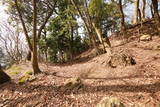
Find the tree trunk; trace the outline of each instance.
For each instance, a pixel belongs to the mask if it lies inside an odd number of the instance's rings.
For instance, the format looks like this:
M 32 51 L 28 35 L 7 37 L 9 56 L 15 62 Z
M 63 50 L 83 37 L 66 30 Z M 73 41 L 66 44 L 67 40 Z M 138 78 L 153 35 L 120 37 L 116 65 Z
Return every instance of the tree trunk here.
M 48 48 L 46 44 L 45 48 L 44 52 L 45 56 L 45 60 L 47 63 L 48 59 Z M 47 32 L 45 28 L 44 30 L 44 37 L 45 43 L 47 43 Z
M 41 72 L 39 68 L 38 61 L 37 55 L 38 57 L 37 52 L 37 9 L 36 4 L 37 0 L 33 0 L 33 47 L 32 58 L 32 62 L 33 70 L 34 74 L 40 73 Z
M 29 37 L 25 23 L 23 19 L 22 14 L 18 5 L 18 4 L 17 0 L 13 0 L 15 1 L 15 4 L 19 17 L 22 24 L 23 30 L 28 44 L 30 51 L 32 51 L 32 45 Z
M 152 18 L 154 18 L 154 13 L 153 8 L 153 4 L 151 4 L 150 7 Z
M 160 18 L 158 8 L 158 0 L 152 0 L 153 7 L 154 11 L 154 16 L 157 26 L 158 32 L 160 32 Z
M 142 24 L 142 19 L 141 15 L 142 17 L 140 9 L 138 9 L 138 15 L 139 17 L 138 22 L 141 22 L 141 26 Z
M 143 22 L 145 19 L 145 10 L 146 4 L 146 0 L 142 0 L 142 5 L 141 14 L 142 16 L 141 17 Z
M 74 45 L 73 47 L 74 44 L 73 43 L 74 39 L 73 41 L 74 37 L 73 39 L 74 30 L 72 24 L 69 25 L 71 25 L 70 28 L 71 26 L 70 37 L 70 59 L 72 62 L 73 56 L 73 49 Z
M 16 22 L 17 25 L 16 30 L 17 33 L 16 36 L 15 40 L 16 38 L 15 42 L 16 41 L 15 45 L 16 51 L 16 56 L 17 58 L 16 59 L 18 62 L 22 60 L 22 55 L 19 49 L 19 44 L 20 46 L 19 42 L 20 38 L 18 37 L 20 36 L 19 33 L 19 28 L 17 20 Z
M 31 61 L 32 57 L 32 55 L 31 51 L 28 51 L 27 56 L 26 60 L 27 59 L 29 61 Z
M 17 0 L 13 1 L 15 2 L 15 4 L 19 17 L 20 20 L 22 25 L 25 36 L 28 44 L 29 50 L 28 54 L 27 55 L 27 60 L 31 61 L 31 55 L 32 57 L 31 53 L 33 49 L 32 50 L 32 45 L 29 37 L 25 23 L 23 19 L 22 14 L 19 7 L 18 2 Z
M 122 0 L 119 0 L 119 8 L 121 16 L 121 31 L 125 31 L 125 18 L 122 5 Z
M 89 32 L 89 36 L 91 39 L 91 41 L 96 52 L 96 55 L 99 55 L 100 53 L 100 51 L 97 45 L 95 35 L 93 32 Z
M 96 27 L 95 23 L 92 23 L 94 29 L 96 34 L 97 34 L 99 40 L 102 45 L 104 50 L 103 49 L 104 53 L 107 52 L 106 47 L 103 40 L 102 37 L 102 35 L 101 30 Z M 107 44 L 108 46 L 107 47 L 110 47 L 109 44 Z
M 72 5 L 73 4 L 75 8 L 78 12 L 78 13 L 82 19 L 88 32 L 89 36 L 89 37 L 91 40 L 94 47 L 96 51 L 96 54 L 100 54 L 99 51 L 99 49 L 96 43 L 96 39 L 94 34 L 92 30 L 94 30 L 91 25 L 92 25 L 89 21 L 91 20 L 88 19 L 87 21 L 85 18 L 82 11 L 80 9 L 77 5 L 74 0 L 71 0 Z M 88 15 L 87 16 L 88 18 Z
M 133 23 L 136 24 L 138 23 L 138 14 L 139 4 L 139 0 L 135 0 L 134 3 L 135 7 L 134 14 L 134 18 Z
M 48 53 L 46 49 L 45 52 L 45 61 L 48 62 Z

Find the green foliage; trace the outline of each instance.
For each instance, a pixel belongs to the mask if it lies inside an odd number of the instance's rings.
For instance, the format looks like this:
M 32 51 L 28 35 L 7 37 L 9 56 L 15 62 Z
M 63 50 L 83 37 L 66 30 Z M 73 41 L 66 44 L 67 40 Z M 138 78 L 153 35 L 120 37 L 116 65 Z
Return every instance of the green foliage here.
M 25 75 L 19 79 L 18 83 L 21 84 L 23 84 L 28 81 L 31 77 L 31 75 L 26 75 L 28 74 Z
M 105 13 L 104 8 L 104 4 L 103 0 L 91 0 L 89 4 L 89 11 L 90 15 L 94 18 L 96 18 L 100 20 L 104 15 L 104 11 Z
M 72 57 L 82 52 L 90 46 L 88 46 L 89 42 L 87 35 L 83 37 L 80 34 L 76 33 L 77 29 L 79 28 L 78 23 L 80 22 L 76 19 L 78 18 L 77 11 L 71 3 L 71 2 L 67 0 L 63 0 L 58 2 L 58 8 L 56 9 L 57 15 L 55 16 L 50 20 L 49 25 L 46 30 L 48 32 L 47 36 L 43 36 L 43 34 L 39 42 L 39 47 L 43 54 L 46 51 L 48 51 L 49 56 L 48 58 L 50 62 L 64 62 L 69 61 L 73 58 Z M 91 0 L 88 5 L 89 14 L 91 15 L 92 20 L 94 20 L 98 26 L 102 27 L 102 33 L 106 35 L 108 30 L 112 29 L 114 25 L 114 29 L 118 29 L 117 25 L 116 27 L 118 21 L 120 17 L 119 12 L 117 12 L 117 8 L 114 4 L 110 3 L 106 3 L 102 0 Z M 79 4 L 79 8 L 84 12 L 87 12 L 84 1 L 77 1 L 75 2 Z
M 118 22 L 120 18 L 120 13 L 118 11 L 117 6 L 116 6 L 112 3 L 106 3 L 104 9 L 105 13 L 104 14 L 104 18 L 102 23 L 104 26 L 103 25 L 104 29 L 103 27 L 104 31 L 104 35 L 105 33 L 106 32 L 111 29 L 116 30 L 118 30 Z
M 111 29 L 117 30 L 118 29 L 118 25 L 117 27 L 120 18 L 120 14 L 118 10 L 118 8 L 114 3 L 110 2 L 105 2 L 102 0 L 91 0 L 89 3 L 89 12 L 91 16 L 93 21 L 97 24 L 97 26 L 101 27 L 103 31 L 102 30 L 103 34 L 107 35 L 107 31 Z
M 42 37 L 39 42 L 41 51 L 46 51 L 44 50 L 48 49 L 49 57 L 49 61 L 52 62 L 65 62 L 71 60 L 73 56 L 81 52 L 85 49 L 87 45 L 84 45 L 87 43 L 83 43 L 83 41 L 80 35 L 78 33 L 77 35 L 78 24 L 76 18 L 77 13 L 76 12 L 72 5 L 71 5 L 69 1 L 66 0 L 59 2 L 59 7 L 57 11 L 59 15 L 51 19 L 50 23 L 47 29 L 48 32 L 50 32 L 48 36 L 47 34 L 47 37 Z
M 52 17 L 47 24 L 47 26 L 41 31 L 43 32 L 40 37 L 38 41 L 39 46 L 38 46 L 40 53 L 49 55 L 46 57 L 48 58 L 50 62 L 65 62 L 69 61 L 75 56 L 87 49 L 89 46 L 89 40 L 88 36 L 85 32 L 87 31 L 83 30 L 79 32 L 79 29 L 82 25 L 85 30 L 84 23 L 83 22 L 80 26 L 79 16 L 77 11 L 74 6 L 71 2 L 71 0 L 48 0 L 47 2 L 44 0 L 39 0 L 37 3 L 38 7 L 37 8 L 38 12 L 37 13 L 37 25 L 39 30 L 39 27 L 44 21 L 47 15 L 51 12 L 51 8 L 53 7 L 55 2 L 56 2 L 56 6 L 53 14 Z M 102 31 L 103 35 L 107 35 L 108 31 L 112 30 L 116 31 L 119 30 L 119 24 L 120 14 L 119 14 L 117 6 L 115 6 L 115 4 L 111 2 L 107 2 L 103 0 L 90 0 L 85 3 L 85 0 L 74 0 L 77 5 L 85 18 L 87 21 L 88 15 L 98 28 L 99 27 Z M 32 1 L 30 0 L 17 0 L 28 32 L 30 37 L 32 35 L 31 31 L 32 27 L 32 22 L 33 22 L 32 18 L 33 14 Z M 10 16 L 8 21 L 13 25 L 16 26 L 16 22 L 20 22 L 16 8 L 13 0 L 5 0 L 5 2 L 8 7 L 7 12 Z M 124 0 L 123 2 L 124 6 L 128 1 L 129 0 Z M 87 35 L 83 36 L 81 36 L 83 35 L 79 33 L 82 32 Z

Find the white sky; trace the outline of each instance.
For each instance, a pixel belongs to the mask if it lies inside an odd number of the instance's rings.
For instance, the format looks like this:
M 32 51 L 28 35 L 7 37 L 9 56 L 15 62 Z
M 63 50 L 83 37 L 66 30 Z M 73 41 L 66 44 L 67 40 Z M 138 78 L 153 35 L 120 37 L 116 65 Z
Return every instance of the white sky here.
M 6 6 L 2 5 L 2 1 L 0 1 L 0 22 L 5 21 L 7 21 L 8 16 L 4 10 L 6 9 Z

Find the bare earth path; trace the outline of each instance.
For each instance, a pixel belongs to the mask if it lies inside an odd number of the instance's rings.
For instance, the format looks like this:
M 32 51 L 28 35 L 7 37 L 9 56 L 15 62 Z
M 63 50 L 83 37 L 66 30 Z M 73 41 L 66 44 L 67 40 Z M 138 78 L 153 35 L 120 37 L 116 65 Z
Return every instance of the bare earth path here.
M 99 56 L 91 59 L 89 61 L 76 63 L 71 65 L 72 64 L 64 65 L 51 65 L 41 64 L 41 68 L 43 71 L 43 73 L 36 76 L 36 80 L 31 82 L 27 82 L 27 83 L 23 85 L 19 85 L 13 82 L 7 83 L 0 87 L 0 107 L 5 107 L 3 106 L 10 107 L 94 107 L 100 101 L 102 97 L 107 96 L 115 96 L 121 99 L 127 107 L 159 107 L 160 101 L 160 50 L 150 50 L 156 45 L 160 42 L 160 38 L 154 37 L 153 41 L 147 42 L 131 42 L 127 44 L 120 46 L 114 47 L 113 50 L 115 52 L 121 52 L 129 54 L 133 56 L 136 61 L 136 65 L 132 66 L 113 68 L 108 68 L 105 63 L 107 60 L 108 56 L 105 54 Z M 64 92 L 62 87 L 65 80 L 72 77 L 80 77 L 83 81 L 84 87 L 77 91 L 70 91 Z

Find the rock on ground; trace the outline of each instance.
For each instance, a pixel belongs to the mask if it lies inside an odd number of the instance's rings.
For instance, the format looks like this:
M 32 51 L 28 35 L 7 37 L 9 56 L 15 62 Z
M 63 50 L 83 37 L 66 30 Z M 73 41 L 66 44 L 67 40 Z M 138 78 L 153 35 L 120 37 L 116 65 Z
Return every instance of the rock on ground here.
M 140 41 L 148 41 L 152 40 L 152 36 L 150 35 L 143 35 L 140 37 Z
M 4 72 L 3 71 L 1 67 L 1 64 L 0 67 L 0 84 L 2 84 L 11 80 L 11 78 Z
M 115 68 L 119 66 L 125 66 L 132 65 L 136 64 L 136 61 L 133 59 L 134 58 L 128 55 L 119 53 L 120 54 L 115 54 L 111 55 L 110 59 L 108 63 L 110 67 Z
M 80 78 L 76 77 L 74 78 L 73 78 L 66 80 L 66 82 L 64 84 L 65 89 L 69 90 L 78 89 L 82 86 L 82 80 Z
M 103 97 L 105 98 L 101 98 L 103 99 L 98 103 L 96 107 L 126 107 L 124 105 L 118 98 L 114 97 Z

